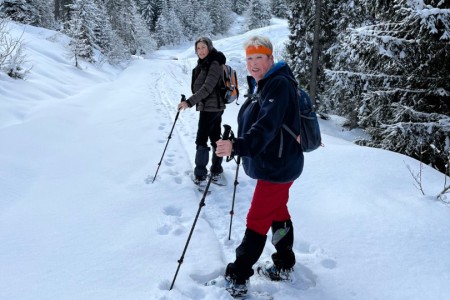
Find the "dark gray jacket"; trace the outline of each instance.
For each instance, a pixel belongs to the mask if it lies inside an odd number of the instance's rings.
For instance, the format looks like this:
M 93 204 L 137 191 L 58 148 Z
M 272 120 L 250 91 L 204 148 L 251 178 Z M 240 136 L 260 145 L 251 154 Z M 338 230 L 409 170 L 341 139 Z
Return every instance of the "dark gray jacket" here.
M 223 80 L 223 65 L 226 61 L 224 54 L 213 48 L 209 55 L 203 59 L 199 59 L 197 66 L 193 69 L 192 73 L 191 90 L 193 94 L 187 101 L 190 107 L 196 105 L 197 111 L 207 111 L 212 112 L 223 111 L 225 108 L 225 104 L 219 96 L 219 88 L 220 86 L 219 81 Z

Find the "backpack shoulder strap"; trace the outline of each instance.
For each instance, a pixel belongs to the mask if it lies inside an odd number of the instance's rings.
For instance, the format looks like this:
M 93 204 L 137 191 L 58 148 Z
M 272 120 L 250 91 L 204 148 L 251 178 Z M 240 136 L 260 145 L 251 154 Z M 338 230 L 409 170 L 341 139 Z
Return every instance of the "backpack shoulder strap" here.
M 284 122 L 282 125 L 283 129 L 285 129 L 293 138 L 297 140 L 298 136 L 298 134 L 295 134 Z
M 296 93 L 297 97 L 294 100 L 294 106 L 297 113 L 298 119 L 299 119 L 299 123 L 301 123 L 300 117 L 301 119 L 300 112 L 300 105 L 299 101 L 302 96 L 301 95 L 301 91 L 296 85 Z M 299 134 L 294 133 L 292 129 L 284 123 L 283 122 L 282 126 L 294 139 L 298 141 Z

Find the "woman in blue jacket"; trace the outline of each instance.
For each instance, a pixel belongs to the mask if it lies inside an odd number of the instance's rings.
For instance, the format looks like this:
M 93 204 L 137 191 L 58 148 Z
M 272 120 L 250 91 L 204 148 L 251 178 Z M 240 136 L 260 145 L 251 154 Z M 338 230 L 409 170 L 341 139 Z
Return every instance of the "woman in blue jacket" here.
M 274 63 L 273 47 L 269 39 L 261 36 L 253 36 L 245 44 L 247 68 L 250 74 L 248 78 L 250 96 L 242 106 L 238 116 L 238 136 L 234 141 L 218 140 L 216 153 L 220 157 L 234 155 L 241 156 L 245 173 L 257 181 L 250 208 L 247 217 L 246 231 L 243 240 L 236 250 L 236 260 L 227 266 L 225 276 L 227 283 L 227 290 L 234 296 L 246 293 L 248 280 L 254 273 L 252 267 L 258 260 L 265 246 L 267 232 L 271 228 L 273 233 L 272 242 L 276 250 L 272 257 L 273 264 L 258 267 L 258 272 L 274 280 L 287 280 L 295 264 L 295 256 L 292 249 L 294 239 L 293 226 L 287 205 L 289 197 L 289 190 L 295 179 L 299 177 L 303 168 L 303 153 L 299 142 L 283 129 L 282 125 L 285 124 L 295 132 L 300 132 L 300 125 L 295 103 L 297 99 L 297 84 L 291 70 L 284 62 Z

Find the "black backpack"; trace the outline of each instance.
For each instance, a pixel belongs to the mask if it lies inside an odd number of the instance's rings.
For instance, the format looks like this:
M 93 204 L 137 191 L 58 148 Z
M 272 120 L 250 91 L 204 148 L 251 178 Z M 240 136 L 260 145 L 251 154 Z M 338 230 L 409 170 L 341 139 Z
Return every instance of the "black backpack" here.
M 283 128 L 292 136 L 297 140 L 300 139 L 300 142 L 303 152 L 310 152 L 317 149 L 318 147 L 322 145 L 320 129 L 317 116 L 309 95 L 303 90 L 301 88 L 297 88 L 298 96 L 297 98 L 298 102 L 298 108 L 300 123 L 300 134 L 295 133 L 285 124 L 283 124 Z

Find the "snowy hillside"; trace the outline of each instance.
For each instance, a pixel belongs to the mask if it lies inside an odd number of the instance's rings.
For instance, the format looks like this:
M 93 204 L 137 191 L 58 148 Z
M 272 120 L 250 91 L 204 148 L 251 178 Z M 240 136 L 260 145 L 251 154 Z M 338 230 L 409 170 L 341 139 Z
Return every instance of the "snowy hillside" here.
M 255 182 L 247 177 L 241 167 L 239 174 L 231 239 L 228 235 L 236 162 L 223 163 L 229 186 L 221 187 L 213 186 L 200 215 L 173 290 L 169 289 L 202 197 L 185 174 L 193 168 L 198 114 L 193 109 L 181 112 L 155 182 L 147 184 L 146 179 L 155 173 L 173 124 L 181 94 L 190 95 L 190 71 L 197 61 L 191 44 L 157 52 L 147 59 L 136 59 L 125 69 L 84 64 L 81 69 L 74 68 L 64 46 L 66 38 L 58 33 L 38 28 L 12 25 L 17 35 L 23 31 L 27 57 L 33 67 L 26 80 L 13 80 L 0 73 L 0 299 L 196 299 L 232 299 L 224 289 L 203 286 L 204 282 L 223 274 L 226 264 L 234 259 L 234 250 L 240 242 L 245 229 L 245 219 Z M 422 177 L 425 197 L 415 188 L 408 166 L 419 172 L 419 162 L 402 155 L 378 149 L 357 146 L 350 142 L 362 132 L 341 131 L 339 118 L 321 122 L 325 147 L 305 155 L 305 171 L 292 187 L 289 205 L 295 229 L 294 249 L 297 260 L 292 283 L 267 282 L 257 276 L 251 277 L 251 289 L 273 295 L 276 300 L 304 299 L 315 300 L 401 300 L 448 299 L 450 292 L 450 207 L 434 199 L 444 186 L 444 175 L 425 165 Z M 229 62 L 244 76 L 245 68 L 242 42 L 254 33 L 270 36 L 279 52 L 289 33 L 285 21 L 274 20 L 272 26 L 214 41 L 216 48 L 226 54 Z M 224 122 L 236 129 L 236 116 L 240 106 L 231 104 L 224 113 Z M 268 241 L 260 261 L 269 259 L 274 247 Z

